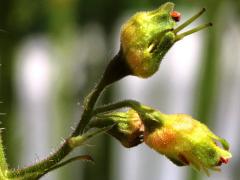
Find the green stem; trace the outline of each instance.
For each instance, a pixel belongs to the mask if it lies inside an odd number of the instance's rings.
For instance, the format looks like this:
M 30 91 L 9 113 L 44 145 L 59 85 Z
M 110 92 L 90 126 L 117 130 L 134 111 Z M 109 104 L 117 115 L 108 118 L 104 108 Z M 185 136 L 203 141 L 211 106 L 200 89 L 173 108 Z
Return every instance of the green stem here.
M 21 169 L 8 171 L 7 175 L 5 175 L 9 178 L 22 177 L 28 174 L 34 173 L 37 172 L 43 172 L 47 170 L 59 162 L 68 154 L 73 150 L 69 144 L 68 140 L 66 140 L 62 145 L 55 153 L 51 155 L 46 159 L 39 162 L 31 166 L 24 168 Z
M 63 163 L 60 163 L 52 167 L 38 177 L 39 178 L 43 176 L 51 171 L 55 170 L 68 164 L 74 161 L 84 160 L 87 161 L 93 162 L 93 160 L 91 156 L 87 155 L 82 155 L 74 157 L 62 162 Z
M 101 133 L 105 132 L 109 130 L 114 126 L 111 125 L 103 128 L 102 128 L 90 133 L 85 133 L 85 134 L 81 136 L 81 135 L 73 137 L 70 138 L 68 142 L 69 142 L 70 147 L 74 148 L 79 146 L 81 145 L 87 140 L 100 134 Z
M 115 82 L 126 76 L 131 74 L 131 73 L 128 67 L 125 63 L 125 62 L 121 49 L 118 54 L 111 60 L 105 71 L 101 80 L 100 81 L 86 98 L 85 97 L 84 104 L 84 110 L 79 123 L 76 128 L 68 139 L 62 144 L 58 150 L 47 158 L 35 164 L 28 167 L 16 170 L 12 170 L 7 172 L 7 177 L 11 178 L 15 178 L 24 177 L 29 174 L 34 174 L 39 172 L 43 174 L 45 172 L 56 165 L 72 151 L 75 147 L 72 147 L 70 143 L 71 138 L 75 137 L 84 133 L 84 129 L 90 120 L 93 114 L 93 109 L 96 103 L 98 98 L 102 92 L 106 87 L 114 82 Z
M 141 105 L 138 101 L 132 100 L 125 100 L 123 101 L 122 101 L 115 103 L 110 104 L 96 108 L 93 112 L 93 114 L 94 116 L 98 114 L 107 112 L 116 110 L 117 109 L 125 108 L 128 107 L 133 109 L 138 112 L 140 111 L 140 112 L 142 111 L 141 106 Z
M 4 149 L 2 141 L 1 132 L 0 133 L 0 176 L 1 178 L 4 174 L 4 173 L 8 168 L 8 166 L 6 161 Z
M 93 112 L 94 117 L 95 116 L 99 114 L 104 113 L 118 109 L 123 108 L 127 108 L 125 107 L 131 108 L 136 111 L 143 121 L 144 125 L 146 123 L 159 123 L 159 121 L 152 117 L 151 114 L 151 113 L 155 111 L 153 108 L 141 104 L 137 101 L 133 100 L 125 100 L 115 103 L 111 104 L 96 108 Z M 165 114 L 162 113 L 158 111 L 158 116 L 161 116 L 163 119 L 165 115 Z
M 76 136 L 83 133 L 85 127 L 88 123 L 91 118 L 91 114 L 95 104 L 96 104 L 96 102 L 101 93 L 104 89 L 105 88 L 105 84 L 103 80 L 102 79 L 98 85 L 97 83 L 97 85 L 92 91 L 86 98 L 84 102 L 84 109 L 80 122 L 73 133 L 72 132 L 72 137 Z
M 104 88 L 104 81 L 102 80 L 94 89 L 88 96 L 85 101 L 85 108 L 80 122 L 70 138 L 64 142 L 60 148 L 53 154 L 46 159 L 40 162 L 28 167 L 18 170 L 13 171 L 9 171 L 8 175 L 7 176 L 11 178 L 14 177 L 18 177 L 23 176 L 29 173 L 33 173 L 38 171 L 42 171 L 42 172 L 46 171 L 50 168 L 58 163 L 75 148 L 69 144 L 69 140 L 73 137 L 77 136 L 79 133 L 83 131 L 85 126 L 88 122 L 91 117 L 92 108 L 93 108 L 95 104 L 97 99 Z
M 29 173 L 33 173 L 39 171 L 45 172 L 46 171 L 58 163 L 75 148 L 69 144 L 69 140 L 73 137 L 77 136 L 80 132 L 82 133 L 86 125 L 91 117 L 92 108 L 93 108 L 97 100 L 97 99 L 104 88 L 104 81 L 100 81 L 100 82 L 94 89 L 87 97 L 85 101 L 85 108 L 80 122 L 75 130 L 72 134 L 70 138 L 66 140 L 56 152 L 48 157 L 47 159 L 40 161 L 40 162 L 28 167 L 22 169 L 11 171 L 9 171 L 8 175 L 6 176 L 11 178 L 14 177 L 20 177 L 25 175 Z
M 73 133 L 72 132 L 72 136 L 76 136 L 83 133 L 86 126 L 90 120 L 92 116 L 92 112 L 97 100 L 101 93 L 105 88 L 107 86 L 117 81 L 126 76 L 131 74 L 131 73 L 128 67 L 125 62 L 122 52 L 121 48 L 119 52 L 113 59 L 112 59 L 106 69 L 101 80 L 93 90 L 86 98 L 84 102 L 84 110 L 80 122 Z
M 5 175 L 9 178 L 22 177 L 28 176 L 30 174 L 38 174 L 38 176 L 41 176 L 47 172 L 49 172 L 52 168 L 55 169 L 54 167 L 58 166 L 60 167 L 63 162 L 58 164 L 62 159 L 76 147 L 81 145 L 89 139 L 99 134 L 108 130 L 109 130 L 110 126 L 109 127 L 103 128 L 100 129 L 94 132 L 88 133 L 81 136 L 71 137 L 67 140 L 64 143 L 53 155 L 42 161 L 32 166 L 27 167 L 23 169 L 17 170 L 8 171 L 7 175 Z

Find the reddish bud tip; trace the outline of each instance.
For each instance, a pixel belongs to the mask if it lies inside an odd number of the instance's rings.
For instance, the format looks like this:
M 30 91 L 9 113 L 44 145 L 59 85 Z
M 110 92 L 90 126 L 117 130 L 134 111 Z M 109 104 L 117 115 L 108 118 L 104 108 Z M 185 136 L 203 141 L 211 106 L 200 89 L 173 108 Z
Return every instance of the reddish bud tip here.
M 230 161 L 229 160 L 228 158 L 220 157 L 220 159 L 218 163 L 217 162 L 216 166 L 221 166 L 223 162 L 225 164 L 226 164 Z
M 220 157 L 220 161 L 225 164 L 227 164 L 229 161 L 229 159 L 227 158 Z
M 227 158 L 220 157 L 220 159 L 218 163 L 217 162 L 217 166 L 221 166 L 223 164 L 221 163 L 227 164 L 229 161 L 229 159 Z
M 180 21 L 181 15 L 182 14 L 176 11 L 172 11 L 170 14 L 170 15 L 173 19 L 174 20 L 177 22 Z

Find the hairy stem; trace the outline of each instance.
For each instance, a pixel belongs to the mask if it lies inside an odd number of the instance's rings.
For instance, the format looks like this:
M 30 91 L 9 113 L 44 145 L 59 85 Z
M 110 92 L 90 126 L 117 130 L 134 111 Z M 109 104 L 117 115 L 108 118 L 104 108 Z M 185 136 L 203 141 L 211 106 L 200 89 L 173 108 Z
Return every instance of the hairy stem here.
M 107 112 L 116 110 L 117 109 L 124 108 L 128 107 L 133 109 L 138 112 L 139 112 L 143 111 L 141 109 L 141 105 L 138 101 L 132 100 L 126 100 L 122 101 L 115 103 L 110 104 L 96 108 L 93 112 L 93 115 L 97 115 L 98 114 Z
M 85 97 L 84 104 L 84 110 L 80 120 L 76 128 L 71 135 L 60 147 L 57 151 L 45 159 L 35 164 L 28 167 L 16 170 L 12 170 L 8 171 L 6 176 L 10 178 L 14 178 L 25 177 L 30 174 L 36 174 L 40 173 L 38 177 L 39 177 L 47 171 L 53 167 L 57 166 L 59 162 L 61 162 L 75 147 L 71 146 L 71 138 L 76 137 L 83 134 L 86 126 L 90 120 L 93 114 L 93 110 L 98 98 L 106 87 L 114 82 L 115 82 L 126 76 L 132 74 L 125 63 L 123 55 L 121 49 L 118 54 L 111 60 L 104 73 L 102 78 L 99 82 L 86 98 Z
M 67 139 L 62 145 L 55 153 L 51 155 L 47 158 L 46 159 L 39 162 L 31 166 L 24 168 L 16 170 L 9 171 L 6 176 L 9 178 L 20 177 L 22 177 L 28 174 L 34 173 L 37 172 L 44 172 L 48 170 L 51 167 L 59 162 L 68 154 L 73 150 L 69 144 Z
M 79 155 L 81 156 L 76 156 L 62 162 L 54 166 L 53 166 L 45 172 L 44 173 L 44 174 L 39 175 L 38 179 L 39 178 L 43 176 L 49 172 L 55 170 L 68 164 L 74 161 L 84 160 L 87 161 L 93 162 L 93 160 L 91 156 L 87 155 Z
M 71 152 L 74 148 L 79 146 L 86 142 L 89 139 L 95 136 L 108 130 L 112 127 L 110 125 L 109 127 L 103 128 L 93 132 L 89 133 L 85 133 L 85 134 L 81 136 L 71 137 L 63 143 L 63 144 L 53 155 L 42 161 L 32 166 L 27 167 L 23 169 L 17 170 L 13 170 L 8 172 L 7 177 L 9 178 L 22 177 L 29 176 L 29 174 L 37 175 L 40 177 L 47 173 L 48 172 L 62 166 L 64 164 L 69 161 L 69 160 L 59 163 L 67 154 Z M 85 156 L 78 156 L 81 157 L 87 157 Z M 88 160 L 87 158 L 84 159 Z
M 144 120 L 146 120 L 142 122 L 145 123 L 149 121 L 147 120 L 155 121 L 151 116 L 150 114 L 154 111 L 154 109 L 150 107 L 141 104 L 137 101 L 133 100 L 126 100 L 111 104 L 96 108 L 93 113 L 94 117 L 95 116 L 99 114 L 108 112 L 113 111 L 117 109 L 129 107 L 127 108 L 131 108 L 137 112 L 140 117 Z
M 84 109 L 80 122 L 73 133 L 72 134 L 73 137 L 83 133 L 85 127 L 91 118 L 92 111 L 97 100 L 102 91 L 104 90 L 105 86 L 103 79 L 92 91 L 86 98 L 84 102 Z
M 85 128 L 92 116 L 92 112 L 97 100 L 101 93 L 105 88 L 107 86 L 117 81 L 126 76 L 131 74 L 131 73 L 128 67 L 125 62 L 122 52 L 121 48 L 119 52 L 113 59 L 112 59 L 106 69 L 101 80 L 88 96 L 86 98 L 84 102 L 84 110 L 80 122 L 73 133 L 72 132 L 72 136 L 75 136 L 83 133 Z

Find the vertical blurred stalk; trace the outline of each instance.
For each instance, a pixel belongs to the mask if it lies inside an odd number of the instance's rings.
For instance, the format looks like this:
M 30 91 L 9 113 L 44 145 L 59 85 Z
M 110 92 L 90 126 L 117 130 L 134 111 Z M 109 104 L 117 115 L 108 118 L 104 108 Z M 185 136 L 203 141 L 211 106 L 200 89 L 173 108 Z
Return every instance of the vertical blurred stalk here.
M 0 49 L 1 59 L 1 63 L 2 65 L 0 69 L 1 76 L 0 83 L 0 101 L 4 102 L 0 105 L 0 112 L 2 113 L 6 113 L 6 115 L 0 117 L 1 124 L 1 128 L 5 127 L 4 128 L 3 135 L 3 143 L 8 147 L 8 151 L 6 151 L 7 155 L 8 162 L 13 165 L 17 165 L 17 158 L 18 156 L 15 151 L 15 148 L 19 149 L 19 141 L 16 145 L 16 140 L 17 136 L 14 129 L 16 128 L 14 121 L 14 117 L 13 112 L 14 107 L 13 102 L 14 104 L 13 79 L 13 73 L 12 71 L 14 62 L 13 64 L 14 47 L 15 48 L 17 43 L 17 39 L 9 39 L 5 37 L 1 37 Z
M 217 22 L 220 9 L 222 1 L 218 1 L 208 1 L 207 12 L 208 17 L 208 21 L 212 21 L 214 25 L 212 29 L 205 31 L 206 33 L 205 43 L 203 47 L 203 52 L 202 66 L 200 67 L 200 71 L 197 90 L 196 94 L 198 94 L 195 104 L 196 104 L 196 118 L 209 125 L 213 125 L 215 106 L 217 94 L 217 86 L 218 80 L 217 78 L 219 74 L 219 57 L 220 49 L 221 45 L 220 44 L 222 35 L 220 30 L 221 28 Z M 191 171 L 189 175 L 188 180 L 201 180 L 201 174 L 193 170 L 189 170 Z
M 8 147 L 7 156 L 8 162 L 13 165 L 17 165 L 17 159 L 16 159 L 18 155 L 16 154 L 15 150 L 19 148 L 19 143 L 14 142 L 14 138 L 16 140 L 17 135 L 14 132 L 14 127 L 13 113 L 12 115 L 13 109 L 13 104 L 14 100 L 13 93 L 14 95 L 13 88 L 13 73 L 14 55 L 15 49 L 19 41 L 18 33 L 19 34 L 18 29 L 14 29 L 9 32 L 9 12 L 12 5 L 12 1 L 1 1 L 0 8 L 0 27 L 3 31 L 0 32 L 0 64 L 3 64 L 0 68 L 0 78 L 1 76 L 0 83 L 0 101 L 2 101 L 5 103 L 0 104 L 0 112 L 6 113 L 6 116 L 1 116 L 0 120 L 2 123 L 0 128 L 4 127 L 6 129 L 3 133 L 3 140 L 4 144 Z
M 44 26 L 44 23 L 42 18 L 44 13 L 41 8 L 41 1 L 21 0 L 11 0 L 7 1 L 0 1 L 0 29 L 3 29 L 3 32 L 0 32 L 0 55 L 2 66 L 0 70 L 1 75 L 0 88 L 0 98 L 4 103 L 0 104 L 0 111 L 8 114 L 4 117 L 1 117 L 1 121 L 3 122 L 1 126 L 5 128 L 3 141 L 6 145 L 7 149 L 7 159 L 11 166 L 15 166 L 19 165 L 19 161 L 18 163 L 21 147 L 21 142 L 22 140 L 19 135 L 18 126 L 19 126 L 15 112 L 15 101 L 16 101 L 14 96 L 15 92 L 14 81 L 14 77 L 15 55 L 17 49 L 19 45 L 25 36 L 40 28 Z M 16 149 L 19 151 L 16 154 Z M 38 21 L 41 20 L 41 23 Z
M 233 180 L 238 180 L 240 176 L 240 170 L 239 172 L 240 162 L 240 158 L 236 159 L 238 158 L 234 159 L 236 160 L 234 164 L 234 168 L 232 168 L 233 170 L 232 169 L 233 174 L 232 172 L 233 176 Z M 240 25 L 239 21 L 238 21 L 240 17 L 240 1 L 238 0 L 233 0 L 231 1 L 232 5 L 231 7 L 234 8 L 232 7 L 236 8 L 237 13 L 235 14 L 238 16 L 233 19 L 237 20 L 236 24 Z M 240 136 L 240 130 L 238 133 L 238 136 Z M 236 144 L 239 145 L 239 142 Z M 240 29 L 240 27 L 237 28 Z M 238 43 L 240 42 L 235 42 Z M 239 153 L 238 156 L 239 158 Z

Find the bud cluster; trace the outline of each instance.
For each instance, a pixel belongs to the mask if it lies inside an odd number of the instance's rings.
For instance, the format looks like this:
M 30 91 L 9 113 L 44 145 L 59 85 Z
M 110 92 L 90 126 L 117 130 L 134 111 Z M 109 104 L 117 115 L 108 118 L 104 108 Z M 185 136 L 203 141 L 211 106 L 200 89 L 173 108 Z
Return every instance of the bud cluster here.
M 132 109 L 126 112 L 114 112 L 100 115 L 91 123 L 92 127 L 103 127 L 107 125 L 113 125 L 113 128 L 106 132 L 119 140 L 124 147 L 133 147 L 143 142 L 151 148 L 163 155 L 164 155 L 175 164 L 179 166 L 191 165 L 194 168 L 198 170 L 203 170 L 208 176 L 209 174 L 208 169 L 220 171 L 219 166 L 223 163 L 227 163 L 231 157 L 231 155 L 227 141 L 217 136 L 212 132 L 211 132 L 207 126 L 188 115 L 184 114 L 165 114 L 146 106 L 141 106 L 141 114 L 133 110 Z M 221 146 L 218 145 L 220 142 Z

